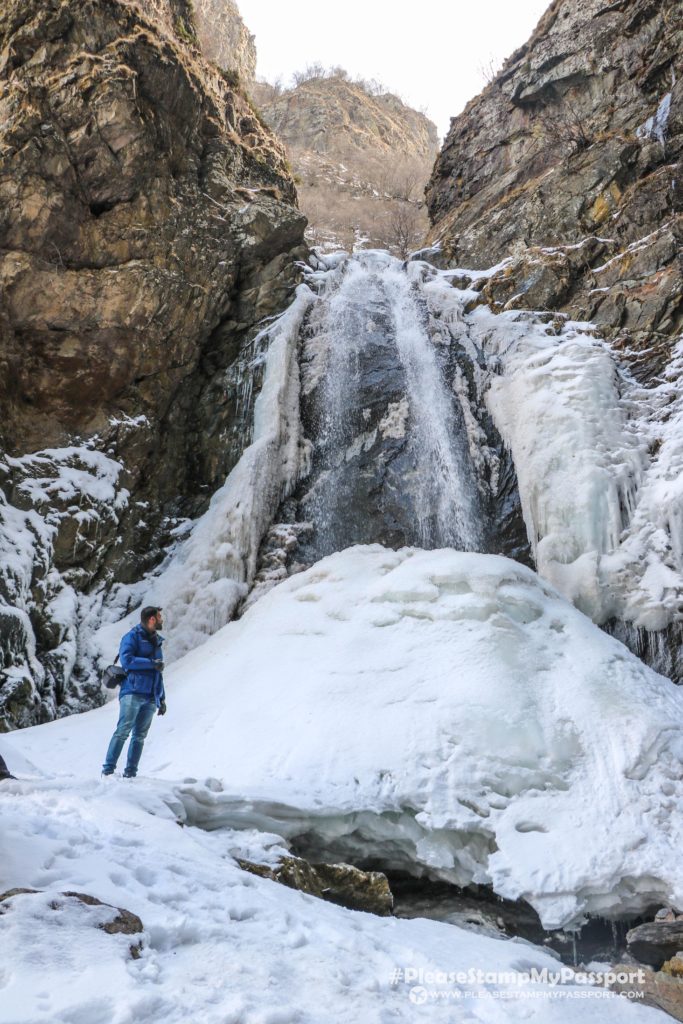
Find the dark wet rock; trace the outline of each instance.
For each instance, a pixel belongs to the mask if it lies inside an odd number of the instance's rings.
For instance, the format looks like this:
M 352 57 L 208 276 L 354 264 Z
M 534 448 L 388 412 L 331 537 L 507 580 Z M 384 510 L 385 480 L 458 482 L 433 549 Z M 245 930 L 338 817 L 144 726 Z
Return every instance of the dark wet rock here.
M 412 420 L 406 369 L 398 350 L 393 306 L 381 283 L 370 276 L 367 283 L 376 293 L 363 295 L 363 303 L 349 302 L 344 314 L 346 336 L 329 341 L 327 322 L 310 322 L 304 332 L 300 359 L 302 371 L 301 417 L 304 435 L 312 442 L 311 467 L 277 514 L 274 538 L 265 542 L 259 557 L 259 578 L 273 583 L 331 553 L 356 544 L 380 543 L 393 549 L 404 546 L 443 547 L 437 524 L 420 522 L 421 490 L 425 485 L 416 469 L 416 453 L 411 441 Z M 415 293 L 423 324 L 434 343 L 434 353 L 453 408 L 458 443 L 462 445 L 463 485 L 475 493 L 481 524 L 481 551 L 504 554 L 530 565 L 531 558 L 512 459 L 494 425 L 477 386 L 484 363 L 475 364 L 471 346 L 451 337 Z M 353 366 L 341 368 L 327 361 L 334 346 L 342 348 L 360 333 L 364 341 L 352 358 Z M 331 418 L 332 389 L 343 394 L 343 413 Z M 277 536 L 288 538 L 287 551 L 278 546 Z
M 655 921 L 643 924 L 629 931 L 627 935 L 627 944 L 629 952 L 637 961 L 659 969 L 664 962 L 675 956 L 683 947 L 683 918 L 672 921 Z
M 11 774 L 3 757 L 0 754 L 0 782 L 9 779 L 14 779 L 15 777 Z
M 415 878 L 400 872 L 387 871 L 389 884 L 394 895 L 394 916 L 409 918 L 424 918 L 440 921 L 496 938 L 520 938 L 558 954 L 563 963 L 574 967 L 594 961 L 609 962 L 626 954 L 625 936 L 629 926 L 628 922 L 591 918 L 578 930 L 557 929 L 549 931 L 544 928 L 534 908 L 523 899 L 513 900 L 502 898 L 495 894 L 490 887 L 473 885 L 464 888 L 447 883 Z

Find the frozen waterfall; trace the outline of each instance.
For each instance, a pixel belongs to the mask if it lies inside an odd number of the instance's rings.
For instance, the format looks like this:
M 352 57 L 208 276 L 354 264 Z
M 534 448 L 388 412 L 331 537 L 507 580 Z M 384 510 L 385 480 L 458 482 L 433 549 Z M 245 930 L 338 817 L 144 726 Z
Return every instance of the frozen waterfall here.
M 404 264 L 382 251 L 319 258 L 289 309 L 262 330 L 258 348 L 265 365 L 262 389 L 255 403 L 252 441 L 204 515 L 176 547 L 159 573 L 117 595 L 129 608 L 147 600 L 164 603 L 173 619 L 174 655 L 189 650 L 231 618 L 256 580 L 251 602 L 272 585 L 329 554 L 357 544 L 379 543 L 394 550 L 407 546 L 501 553 L 530 564 L 596 622 L 618 625 L 633 648 L 649 649 L 642 632 L 675 628 L 681 612 L 683 524 L 679 449 L 681 399 L 674 376 L 648 390 L 637 387 L 621 369 L 616 356 L 590 325 L 520 310 L 495 315 L 479 302 L 476 271 L 440 271 L 420 259 Z M 112 621 L 110 644 L 121 623 Z M 662 658 L 647 658 L 662 670 Z

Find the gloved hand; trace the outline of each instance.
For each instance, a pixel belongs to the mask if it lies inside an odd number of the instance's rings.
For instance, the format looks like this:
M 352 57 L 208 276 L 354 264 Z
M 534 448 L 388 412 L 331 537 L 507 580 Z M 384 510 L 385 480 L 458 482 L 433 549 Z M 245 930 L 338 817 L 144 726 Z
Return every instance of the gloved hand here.
M 162 672 L 164 671 L 164 667 L 165 667 L 164 663 L 162 659 L 155 659 L 154 661 L 154 665 L 157 671 Z
M 166 714 L 167 708 L 166 703 L 165 701 L 161 701 L 158 710 L 158 715 L 162 716 Z

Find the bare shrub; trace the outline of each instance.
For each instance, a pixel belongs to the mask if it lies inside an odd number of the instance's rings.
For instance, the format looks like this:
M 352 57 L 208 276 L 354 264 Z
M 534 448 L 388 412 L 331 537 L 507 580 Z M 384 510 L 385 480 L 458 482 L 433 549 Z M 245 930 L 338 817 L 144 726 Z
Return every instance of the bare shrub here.
M 292 80 L 295 87 L 300 85 L 307 81 L 323 78 L 327 76 L 327 72 L 324 66 L 319 62 L 314 62 L 307 65 L 304 70 L 294 72 L 292 76 Z
M 592 143 L 592 137 L 586 119 L 577 106 L 568 100 L 564 100 L 559 107 L 552 108 L 547 104 L 536 116 L 536 123 L 548 140 L 561 146 L 566 147 L 573 153 L 587 148 Z
M 501 69 L 501 66 L 498 60 L 491 55 L 486 61 L 481 62 L 478 68 L 479 73 L 487 85 L 492 84 L 496 79 Z
M 404 259 L 413 251 L 418 248 L 424 236 L 426 227 L 424 211 L 416 204 L 400 201 L 394 204 L 389 217 L 388 228 L 386 237 L 387 247 L 399 256 Z

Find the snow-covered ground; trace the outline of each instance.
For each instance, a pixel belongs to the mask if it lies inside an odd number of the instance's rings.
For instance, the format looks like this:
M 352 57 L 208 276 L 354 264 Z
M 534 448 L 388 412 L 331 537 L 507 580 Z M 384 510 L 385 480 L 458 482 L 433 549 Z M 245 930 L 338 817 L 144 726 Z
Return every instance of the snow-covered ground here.
M 402 920 L 346 910 L 240 870 L 232 856 L 257 842 L 254 836 L 227 831 L 207 833 L 191 826 L 179 827 L 185 812 L 168 783 L 88 779 L 83 765 L 80 776 L 3 783 L 0 793 L 3 827 L 0 839 L 0 889 L 18 886 L 37 888 L 40 893 L 19 895 L 3 905 L 0 921 L 3 954 L 0 964 L 0 1023 L 5 1024 L 348 1024 L 393 1024 L 424 1019 L 440 1024 L 459 1020 L 492 1024 L 521 1021 L 537 1024 L 664 1024 L 668 1016 L 607 993 L 603 987 L 524 979 L 534 969 L 558 975 L 562 966 L 543 951 L 518 940 L 502 941 L 427 920 Z M 113 918 L 114 913 L 59 894 L 78 891 L 139 914 L 144 926 L 141 957 L 132 959 L 129 950 L 141 935 L 107 934 L 97 926 Z M 447 980 L 447 972 L 482 972 L 481 979 Z
M 373 855 L 388 866 L 467 883 L 491 883 L 500 896 L 529 899 L 547 927 L 575 925 L 587 911 L 608 916 L 638 912 L 656 902 L 683 902 L 681 763 L 683 759 L 683 692 L 650 670 L 525 568 L 506 558 L 450 551 L 389 550 L 373 545 L 338 553 L 284 582 L 167 671 L 168 716 L 155 722 L 144 755 L 143 772 L 176 783 L 194 822 L 206 826 L 258 827 L 290 838 L 307 832 L 314 852 L 352 860 Z M 97 775 L 114 722 L 115 707 L 109 707 L 21 732 L 10 741 L 41 768 L 80 779 Z M 218 779 L 212 791 L 182 779 Z

